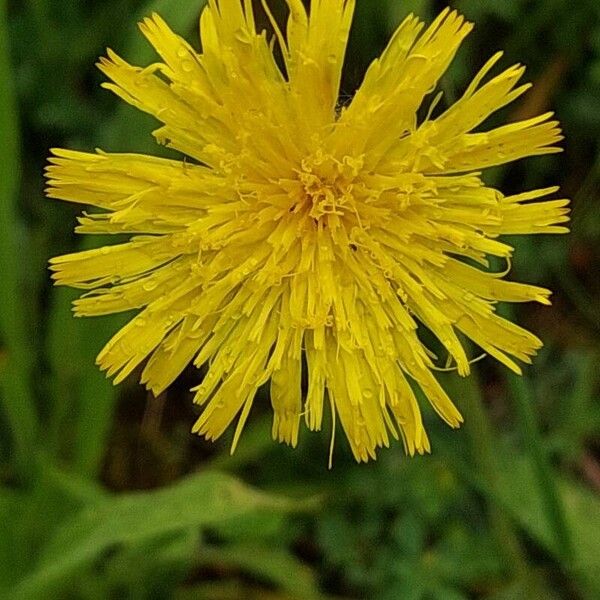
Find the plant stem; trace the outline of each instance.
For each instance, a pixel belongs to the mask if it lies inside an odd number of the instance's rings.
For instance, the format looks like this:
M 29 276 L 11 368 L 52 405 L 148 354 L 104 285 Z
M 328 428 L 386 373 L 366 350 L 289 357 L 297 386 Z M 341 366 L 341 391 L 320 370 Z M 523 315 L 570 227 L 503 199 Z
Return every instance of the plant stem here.
M 546 519 L 554 534 L 558 552 L 567 567 L 573 565 L 574 549 L 561 498 L 535 416 L 533 408 L 535 399 L 531 387 L 525 378 L 510 374 L 508 378 L 508 384 L 514 403 L 526 451 L 529 456 L 537 481 L 540 495 L 546 514 Z
M 548 525 L 554 533 L 556 546 L 562 559 L 567 567 L 573 565 L 574 549 L 562 502 L 549 459 L 536 418 L 534 411 L 535 396 L 532 388 L 526 377 L 513 374 L 507 374 L 507 381 L 514 404 L 518 422 L 525 448 L 538 484 L 538 489 L 545 512 Z M 499 307 L 498 313 L 505 318 L 512 318 L 514 310 L 510 305 L 503 305 Z
M 497 457 L 498 451 L 497 445 L 494 440 L 494 434 L 485 409 L 476 370 L 468 377 L 463 379 L 456 377 L 447 378 L 448 386 L 452 388 L 452 396 L 461 399 L 461 408 L 466 421 L 465 429 L 470 439 L 473 458 L 481 477 L 487 484 L 494 497 L 501 497 L 499 490 L 501 483 L 499 474 L 500 470 Z M 518 578 L 525 582 L 531 580 L 531 576 L 524 553 L 511 520 L 502 509 L 492 499 L 489 503 L 489 517 L 498 548 L 503 555 L 508 569 L 516 572 Z

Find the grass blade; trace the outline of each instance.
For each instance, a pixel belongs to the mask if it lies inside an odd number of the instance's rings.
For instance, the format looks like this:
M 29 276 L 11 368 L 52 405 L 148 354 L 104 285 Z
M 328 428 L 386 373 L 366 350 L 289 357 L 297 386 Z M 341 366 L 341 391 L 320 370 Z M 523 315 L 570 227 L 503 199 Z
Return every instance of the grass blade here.
M 548 523 L 554 533 L 556 543 L 561 558 L 567 566 L 572 565 L 574 557 L 574 551 L 572 537 L 566 520 L 564 508 L 544 444 L 538 427 L 533 409 L 534 403 L 534 395 L 528 382 L 524 377 L 508 374 L 509 389 L 513 398 L 524 442 L 536 477 L 536 481 Z
M 534 473 L 548 524 L 554 533 L 557 547 L 566 566 L 572 565 L 574 560 L 574 551 L 573 542 L 566 518 L 564 509 L 548 454 L 537 423 L 534 411 L 535 397 L 531 386 L 525 376 L 520 376 L 510 373 L 506 376 L 510 394 L 512 397 L 517 415 L 517 419 L 526 451 Z M 504 305 L 500 307 L 499 313 L 506 318 L 511 318 L 514 313 L 511 306 Z
M 499 476 L 498 444 L 486 412 L 476 370 L 467 378 L 459 378 L 455 375 L 444 379 L 445 386 L 452 396 L 461 399 L 460 407 L 465 419 L 465 429 L 470 439 L 472 459 L 480 478 L 491 493 L 489 505 L 489 519 L 499 550 L 503 552 L 505 564 L 516 571 L 524 582 L 531 577 L 524 553 L 512 522 L 504 510 L 493 499 L 500 496 L 501 483 Z
M 12 73 L 9 54 L 7 0 L 0 0 L 0 129 L 2 142 L 0 146 L 0 271 L 2 278 L 0 289 L 0 331 L 6 355 L 0 368 L 0 383 L 2 387 L 2 408 L 12 434 L 15 460 L 22 474 L 28 471 L 37 429 L 37 418 L 31 382 L 32 352 L 29 347 L 20 281 L 19 271 L 22 260 L 18 248 L 18 224 L 16 203 L 19 186 L 19 154 L 20 148 L 17 106 L 12 78 Z

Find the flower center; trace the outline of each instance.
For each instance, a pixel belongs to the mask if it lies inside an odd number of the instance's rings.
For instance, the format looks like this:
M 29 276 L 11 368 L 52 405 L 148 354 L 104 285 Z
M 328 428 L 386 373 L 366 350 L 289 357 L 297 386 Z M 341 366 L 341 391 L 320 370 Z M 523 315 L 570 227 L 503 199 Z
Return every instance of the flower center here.
M 355 179 L 359 173 L 363 163 L 361 158 L 344 157 L 341 161 L 330 155 L 320 151 L 302 161 L 301 168 L 296 171 L 301 184 L 303 193 L 298 208 L 306 210 L 309 216 L 317 222 L 325 220 L 342 218 L 348 210 L 354 211 L 354 195 L 353 191 Z
M 308 213 L 313 219 L 317 221 L 329 215 L 336 215 L 340 217 L 344 215 L 344 208 L 348 203 L 348 189 L 341 189 L 337 182 L 330 183 L 322 180 L 319 176 L 309 173 L 301 173 L 299 176 L 304 188 L 305 197 L 308 207 Z

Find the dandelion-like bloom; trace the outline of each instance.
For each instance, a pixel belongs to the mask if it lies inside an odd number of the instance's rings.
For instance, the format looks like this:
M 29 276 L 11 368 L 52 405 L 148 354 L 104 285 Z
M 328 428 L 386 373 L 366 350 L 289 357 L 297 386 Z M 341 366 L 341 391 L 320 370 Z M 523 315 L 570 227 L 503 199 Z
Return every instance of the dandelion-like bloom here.
M 139 313 L 107 343 L 97 360 L 117 384 L 147 359 L 140 379 L 156 395 L 166 388 L 190 361 L 208 371 L 195 391 L 195 402 L 204 408 L 193 430 L 211 439 L 218 438 L 237 416 L 234 448 L 260 386 L 270 382 L 274 438 L 296 446 L 301 419 L 312 431 L 321 429 L 325 403 L 341 423 L 357 461 L 366 461 L 392 437 L 401 438 L 409 455 L 430 450 L 415 392 L 418 386 L 436 411 L 451 427 L 458 427 L 462 417 L 435 378 L 436 358 L 417 335 L 425 327 L 439 339 L 461 376 L 468 375 L 470 364 L 460 333 L 518 374 L 517 360 L 528 362 L 542 344 L 535 336 L 495 313 L 497 301 L 549 303 L 549 290 L 503 280 L 504 273 L 489 272 L 488 256 L 509 260 L 513 249 L 498 237 L 504 234 L 564 233 L 568 200 L 539 200 L 557 191 L 556 187 L 507 196 L 483 183 L 480 170 L 529 156 L 554 153 L 562 135 L 550 113 L 487 131 L 472 132 L 492 113 L 521 96 L 530 86 L 518 84 L 524 70 L 519 64 L 483 82 L 502 53 L 490 58 L 458 101 L 435 119 L 431 113 L 419 124 L 417 114 L 472 26 L 456 13 L 446 9 L 427 29 L 412 14 L 400 25 L 382 56 L 370 66 L 361 86 L 348 106 L 338 105 L 339 80 L 356 0 L 312 0 L 309 15 L 300 0 L 287 0 L 289 15 L 285 34 L 273 22 L 283 61 L 279 66 L 266 32 L 257 32 L 250 0 L 210 0 L 200 19 L 202 52 L 196 51 L 154 14 L 140 28 L 163 60 L 144 68 L 132 66 L 110 50 L 98 66 L 112 82 L 103 84 L 127 102 L 154 116 L 162 125 L 153 133 L 158 142 L 191 157 L 182 161 L 132 154 L 85 153 L 55 149 L 48 168 L 49 196 L 100 208 L 81 217 L 77 231 L 89 234 L 132 234 L 129 242 L 54 258 L 50 263 L 56 283 L 89 290 L 75 305 L 75 315 L 90 316 L 139 309 Z

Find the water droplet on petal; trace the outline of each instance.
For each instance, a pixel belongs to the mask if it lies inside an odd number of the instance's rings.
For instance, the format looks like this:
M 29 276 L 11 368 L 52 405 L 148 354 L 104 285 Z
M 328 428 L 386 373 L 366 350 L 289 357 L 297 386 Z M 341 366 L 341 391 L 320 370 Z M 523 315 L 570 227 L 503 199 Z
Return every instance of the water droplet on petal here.
M 147 281 L 142 286 L 145 291 L 149 292 L 154 290 L 157 286 L 157 282 L 155 281 Z

